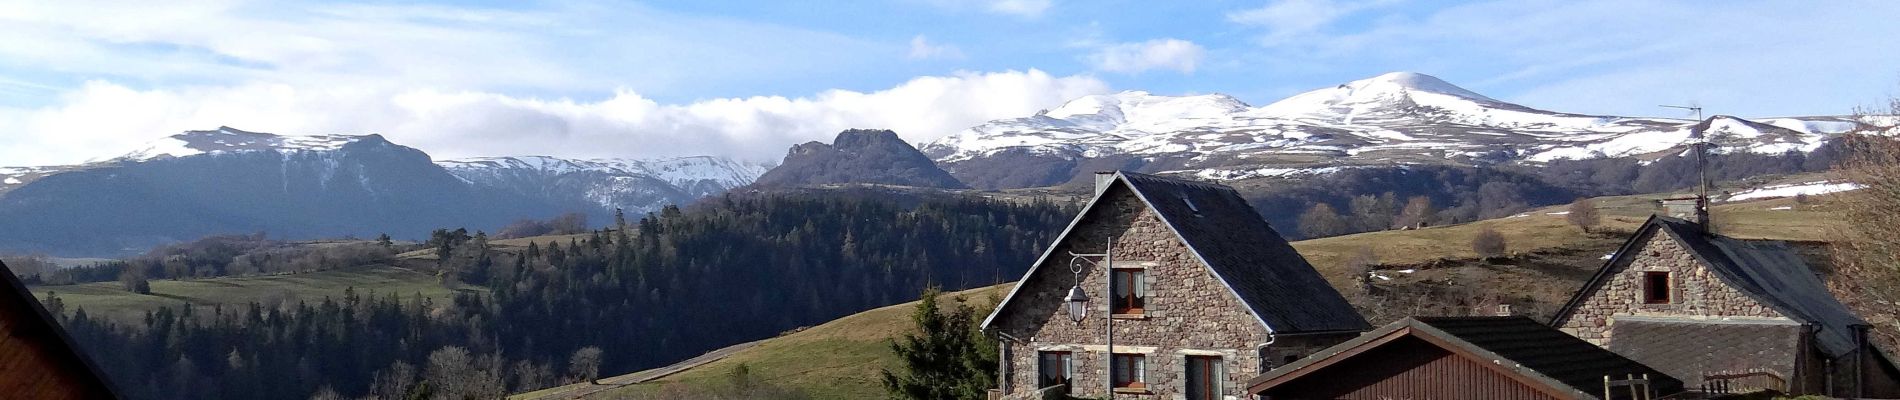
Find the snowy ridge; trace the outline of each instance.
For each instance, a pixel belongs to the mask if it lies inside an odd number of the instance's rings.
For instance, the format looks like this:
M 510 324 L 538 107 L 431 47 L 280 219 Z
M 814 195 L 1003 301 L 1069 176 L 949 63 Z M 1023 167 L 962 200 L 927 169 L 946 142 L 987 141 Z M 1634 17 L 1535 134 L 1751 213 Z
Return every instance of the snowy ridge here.
M 103 161 L 108 162 L 122 161 L 141 162 L 164 158 L 176 158 L 207 154 L 219 154 L 254 151 L 298 152 L 303 151 L 335 151 L 350 143 L 366 140 L 383 140 L 377 135 L 316 135 L 300 136 L 250 132 L 228 127 L 221 127 L 215 130 L 201 131 L 189 131 L 150 142 L 138 149 L 124 155 Z
M 1258 108 L 1224 95 L 1162 96 L 1136 91 L 1082 97 L 1033 116 L 991 121 L 928 143 L 920 149 L 954 173 L 960 164 L 993 157 L 1042 157 L 1071 160 L 1118 156 L 1179 160 L 1190 168 L 1182 171 L 1209 178 L 1270 176 L 1342 165 L 1524 163 L 1608 157 L 1659 157 L 1692 143 L 1690 132 L 1699 120 L 1585 115 L 1540 110 L 1496 100 L 1422 73 L 1395 72 L 1295 95 Z M 1775 154 L 1791 151 L 1812 151 L 1837 135 L 1869 125 L 1849 117 L 1781 117 L 1751 121 L 1726 115 L 1708 119 L 1708 135 L 1718 151 Z
M 545 156 L 515 156 L 511 157 L 486 157 L 435 161 L 438 165 L 463 181 L 473 185 L 530 195 L 555 197 L 572 196 L 608 209 L 622 209 L 634 212 L 652 211 L 668 204 L 682 204 L 752 183 L 770 166 L 708 156 L 700 156 L 654 159 L 569 159 Z
M 653 159 L 569 159 L 545 156 L 515 156 L 511 157 L 484 157 L 435 161 L 441 166 L 465 180 L 473 176 L 507 170 L 528 171 L 553 176 L 584 172 L 595 172 L 611 175 L 635 175 L 655 178 L 675 185 L 686 186 L 707 183 L 730 188 L 746 185 L 757 179 L 770 166 L 709 156 L 699 156 Z
M 611 209 L 622 208 L 632 211 L 653 211 L 666 204 L 682 204 L 753 182 L 772 165 L 705 156 L 646 159 L 569 159 L 540 156 L 488 157 L 437 161 L 433 163 L 465 185 L 558 200 L 579 199 Z M 188 131 L 154 140 L 129 153 L 76 165 L 37 167 L 0 167 L 0 196 L 45 177 L 71 171 L 111 166 L 126 166 L 180 159 L 261 153 L 283 155 L 287 169 L 293 159 L 314 170 L 318 184 L 329 187 L 341 172 L 343 154 L 370 144 L 401 148 L 378 135 L 280 135 L 222 127 L 214 130 Z M 372 186 L 358 165 L 353 183 L 367 189 Z

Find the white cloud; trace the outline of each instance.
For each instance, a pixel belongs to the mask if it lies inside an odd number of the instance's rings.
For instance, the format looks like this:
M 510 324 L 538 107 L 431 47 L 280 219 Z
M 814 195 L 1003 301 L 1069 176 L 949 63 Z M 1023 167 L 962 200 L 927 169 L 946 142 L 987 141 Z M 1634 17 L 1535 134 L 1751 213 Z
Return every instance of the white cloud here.
M 256 81 L 287 82 L 303 86 L 353 84 L 367 80 L 397 82 L 408 85 L 506 91 L 527 89 L 547 93 L 599 92 L 613 87 L 636 87 L 646 93 L 663 96 L 695 95 L 703 89 L 746 89 L 788 82 L 787 77 L 874 71 L 877 59 L 893 52 L 893 46 L 839 34 L 759 22 L 673 13 L 633 3 L 588 4 L 565 2 L 541 3 L 519 8 L 290 2 L 264 5 L 241 0 L 176 4 L 137 3 L 93 4 L 78 0 L 0 5 L 0 69 L 14 68 L 127 82 L 235 84 Z
M 1036 17 L 1040 16 L 1047 10 L 1053 6 L 1053 0 L 991 0 L 986 8 L 992 12 L 1015 15 L 1026 17 Z
M 913 60 L 936 59 L 963 59 L 965 56 L 959 48 L 953 45 L 947 44 L 933 44 L 924 35 L 918 35 L 911 38 L 908 58 Z
M 1186 40 L 1168 38 L 1138 42 L 1114 44 L 1102 48 L 1088 58 L 1098 70 L 1133 74 L 1158 69 L 1171 70 L 1190 75 L 1205 57 L 1207 51 L 1201 46 Z
M 73 163 L 92 158 L 114 156 L 147 141 L 185 130 L 230 126 L 242 129 L 286 134 L 381 133 L 397 143 L 422 149 L 439 158 L 537 154 L 576 157 L 642 157 L 717 154 L 756 160 L 777 159 L 791 143 L 828 139 L 845 128 L 887 128 L 914 142 L 929 140 L 993 119 L 1023 116 L 1079 96 L 1107 92 L 1107 84 L 1088 76 L 1055 76 L 1036 70 L 919 77 L 885 90 L 870 92 L 831 90 L 805 97 L 766 96 L 702 100 L 684 104 L 665 104 L 625 89 L 601 101 L 525 98 L 487 92 L 404 87 L 335 85 L 309 86 L 275 83 L 141 90 L 103 81 L 90 82 L 62 96 L 58 103 L 34 109 L 0 109 L 0 133 L 8 145 L 0 147 L 0 165 L 39 165 Z

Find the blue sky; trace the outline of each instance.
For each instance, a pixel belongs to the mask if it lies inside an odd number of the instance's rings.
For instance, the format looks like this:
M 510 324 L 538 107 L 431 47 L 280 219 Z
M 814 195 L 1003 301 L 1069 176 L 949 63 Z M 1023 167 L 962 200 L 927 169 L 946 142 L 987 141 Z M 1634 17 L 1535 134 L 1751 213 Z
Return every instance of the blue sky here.
M 891 128 L 913 141 L 926 141 L 992 119 L 1022 116 L 1081 95 L 1131 89 L 1167 94 L 1226 93 L 1259 106 L 1301 92 L 1394 71 L 1424 72 L 1495 98 L 1549 110 L 1612 115 L 1681 116 L 1656 104 L 1697 102 L 1713 113 L 1758 116 L 1843 114 L 1900 90 L 1899 2 L 1535 2 L 1439 2 L 1388 0 L 1205 1 L 925 0 L 822 2 L 721 1 L 587 2 L 261 2 L 226 0 L 158 5 L 0 0 L 0 142 L 0 165 L 58 164 L 112 155 L 174 132 L 223 126 L 289 134 L 378 133 L 441 157 L 532 154 L 580 157 L 648 157 L 713 154 L 768 161 L 796 142 L 825 139 L 843 128 Z

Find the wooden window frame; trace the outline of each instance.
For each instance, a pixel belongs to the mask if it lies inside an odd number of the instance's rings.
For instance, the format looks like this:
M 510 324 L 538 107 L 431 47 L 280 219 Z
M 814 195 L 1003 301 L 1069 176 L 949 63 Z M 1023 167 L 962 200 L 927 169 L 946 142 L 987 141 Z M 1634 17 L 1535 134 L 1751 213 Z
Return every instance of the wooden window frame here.
M 1642 298 L 1643 304 L 1656 305 L 1673 304 L 1673 291 L 1671 285 L 1672 278 L 1669 271 L 1643 271 L 1642 276 Z
M 1148 297 L 1145 279 L 1147 272 L 1145 268 L 1112 268 L 1111 273 L 1111 283 L 1116 289 L 1110 293 L 1111 301 L 1111 315 L 1145 315 L 1146 301 Z M 1129 296 L 1124 297 L 1114 294 L 1121 291 L 1123 285 L 1127 285 Z
M 1133 353 L 1115 353 L 1112 357 L 1110 378 L 1113 382 L 1112 386 L 1117 389 L 1146 390 L 1145 378 L 1146 362 L 1146 355 Z M 1127 380 L 1123 378 L 1125 372 Z
M 1062 372 L 1063 383 L 1072 386 L 1074 381 L 1074 368 L 1073 353 L 1068 351 L 1039 351 L 1037 354 L 1037 383 L 1038 389 L 1050 386 L 1043 380 L 1047 377 L 1046 370 L 1050 357 L 1054 357 L 1056 362 L 1061 364 L 1064 369 Z M 1065 393 L 1073 387 L 1065 388 Z
M 1188 400 L 1218 400 L 1225 397 L 1224 380 L 1225 367 L 1222 356 L 1199 356 L 1191 355 L 1185 357 L 1186 365 L 1183 371 L 1185 379 L 1183 390 L 1184 395 L 1195 390 L 1191 387 L 1196 379 L 1195 366 L 1199 365 L 1200 377 L 1204 386 L 1198 389 L 1205 397 L 1198 399 L 1189 397 Z

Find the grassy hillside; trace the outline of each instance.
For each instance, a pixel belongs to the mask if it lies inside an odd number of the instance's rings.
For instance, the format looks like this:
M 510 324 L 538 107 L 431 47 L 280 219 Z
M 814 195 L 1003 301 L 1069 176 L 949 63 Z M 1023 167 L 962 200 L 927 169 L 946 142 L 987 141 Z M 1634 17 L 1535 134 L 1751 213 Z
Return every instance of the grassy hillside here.
M 651 382 L 600 392 L 589 398 L 622 398 L 653 394 L 666 390 L 690 391 L 697 387 L 723 384 L 729 372 L 742 363 L 746 365 L 752 376 L 769 383 L 806 393 L 817 399 L 860 399 L 885 397 L 879 382 L 879 371 L 897 364 L 896 356 L 889 351 L 887 341 L 899 336 L 910 327 L 909 316 L 917 302 L 910 302 L 866 311 L 768 340 L 723 359 Z M 952 308 L 959 297 L 980 307 L 991 303 L 991 297 L 1001 298 L 1012 285 L 1007 284 L 943 294 L 939 304 Z M 533 399 L 535 392 L 516 397 Z
M 531 243 L 544 246 L 551 242 L 564 245 L 574 240 L 581 240 L 591 236 L 591 232 L 587 234 L 573 234 L 534 236 L 530 237 L 492 240 L 488 242 L 494 250 L 513 254 L 525 250 Z M 425 248 L 398 254 L 397 258 L 407 260 L 433 261 L 438 259 L 435 248 Z
M 145 312 L 165 306 L 177 306 L 188 303 L 200 306 L 222 305 L 237 306 L 253 302 L 316 300 L 326 297 L 341 297 L 346 289 L 353 288 L 358 295 L 395 293 L 407 298 L 418 293 L 425 297 L 444 299 L 449 297 L 453 291 L 440 284 L 434 275 L 398 267 L 378 266 L 357 269 L 325 271 L 297 274 L 214 278 L 186 280 L 150 280 L 152 293 L 148 295 L 135 294 L 123 290 L 118 282 L 99 282 L 73 285 L 37 286 L 30 288 L 43 302 L 49 293 L 57 293 L 69 313 L 82 307 L 93 317 L 108 317 L 127 322 L 140 321 Z
M 1353 274 L 1344 268 L 1345 261 L 1367 247 L 1377 256 L 1379 274 L 1393 279 L 1374 282 L 1377 286 L 1405 297 L 1445 289 L 1449 286 L 1481 281 L 1488 290 L 1518 295 L 1498 300 L 1524 306 L 1519 311 L 1547 309 L 1564 300 L 1632 230 L 1655 210 L 1654 200 L 1666 196 L 1654 195 L 1598 198 L 1603 219 L 1602 233 L 1587 235 L 1567 222 L 1561 213 L 1565 207 L 1552 207 L 1487 221 L 1414 230 L 1375 232 L 1295 242 L 1294 246 L 1333 283 L 1347 293 Z M 672 392 L 691 392 L 693 388 L 724 384 L 728 372 L 743 362 L 758 379 L 825 399 L 882 398 L 877 371 L 895 366 L 896 360 L 887 343 L 909 328 L 908 313 L 915 302 L 875 309 L 768 340 L 724 359 L 647 383 L 603 391 L 590 398 L 621 398 Z M 1824 240 L 1839 222 L 1822 197 L 1807 204 L 1796 204 L 1792 198 L 1717 205 L 1713 211 L 1720 230 L 1732 236 L 1789 240 Z M 1515 256 L 1497 263 L 1479 261 L 1470 248 L 1471 238 L 1487 226 L 1505 235 Z M 1008 292 L 1011 283 L 955 293 L 979 304 Z

